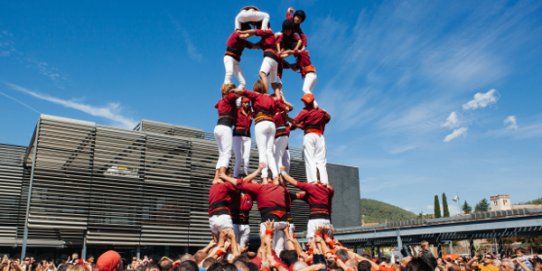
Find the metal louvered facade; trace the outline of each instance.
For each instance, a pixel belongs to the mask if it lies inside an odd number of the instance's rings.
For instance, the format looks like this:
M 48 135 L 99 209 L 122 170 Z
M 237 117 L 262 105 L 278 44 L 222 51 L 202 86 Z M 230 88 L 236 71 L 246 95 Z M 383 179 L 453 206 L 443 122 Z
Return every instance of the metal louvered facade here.
M 36 127 L 31 146 L 27 148 L 0 144 L 0 224 L 0 246 L 20 246 L 25 235 L 25 217 L 27 226 L 28 246 L 41 247 L 122 246 L 126 247 L 161 246 L 196 248 L 206 245 L 210 238 L 207 211 L 207 195 L 213 176 L 218 153 L 213 137 L 201 130 L 144 120 L 133 130 L 127 130 L 98 125 L 94 123 L 42 115 Z M 305 230 L 308 213 L 307 204 L 300 202 L 293 202 L 294 222 L 299 232 Z M 300 150 L 291 150 L 293 156 L 291 173 L 296 179 L 305 180 L 304 167 Z M 255 207 L 251 216 L 251 225 L 259 224 L 259 215 Z M 251 169 L 257 167 L 257 153 L 253 148 L 251 156 Z M 357 189 L 357 168 L 345 167 L 356 170 L 355 184 Z M 354 202 L 358 205 L 359 193 L 356 197 Z

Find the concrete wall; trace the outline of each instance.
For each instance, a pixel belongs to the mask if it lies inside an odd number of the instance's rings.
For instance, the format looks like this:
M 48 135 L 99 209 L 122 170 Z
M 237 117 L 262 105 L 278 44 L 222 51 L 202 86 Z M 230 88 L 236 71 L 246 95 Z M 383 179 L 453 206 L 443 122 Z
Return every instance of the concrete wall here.
M 361 220 L 360 199 L 359 176 L 358 168 L 348 166 L 332 164 L 328 164 L 327 169 L 330 183 L 335 189 L 335 194 L 333 199 L 332 214 L 332 223 L 336 228 L 341 227 L 359 226 Z

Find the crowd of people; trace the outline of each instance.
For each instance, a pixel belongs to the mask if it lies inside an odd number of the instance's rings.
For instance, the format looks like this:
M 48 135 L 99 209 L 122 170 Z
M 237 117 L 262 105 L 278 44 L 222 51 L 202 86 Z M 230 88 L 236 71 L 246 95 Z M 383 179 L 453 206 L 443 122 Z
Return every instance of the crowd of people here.
M 57 262 L 46 260 L 37 261 L 34 257 L 26 257 L 22 260 L 4 255 L 0 264 L 0 271 L 121 271 L 125 270 L 146 271 L 255 271 L 261 270 L 270 271 L 321 271 L 325 270 L 344 271 L 542 271 L 542 255 L 527 255 L 527 251 L 521 247 L 506 255 L 498 255 L 492 252 L 478 253 L 474 257 L 449 254 L 439 258 L 434 257 L 427 244 L 422 242 L 421 248 L 411 254 L 401 258 L 394 254 L 377 257 L 372 257 L 367 254 L 359 254 L 345 247 L 335 239 L 325 233 L 327 229 L 319 228 L 314 239 L 307 244 L 307 249 L 303 250 L 297 239 L 286 230 L 287 248 L 278 255 L 272 249 L 272 235 L 274 224 L 270 222 L 265 224 L 266 232 L 261 238 L 261 244 L 256 252 L 244 251 L 228 252 L 232 236 L 222 232 L 217 242 L 213 240 L 205 247 L 193 254 L 184 254 L 172 259 L 166 256 L 159 259 L 153 259 L 145 256 L 140 259 L 134 256 L 130 259 L 122 256 L 117 252 L 112 250 L 106 251 L 95 260 L 93 256 L 89 256 L 84 260 L 79 258 L 76 252 L 70 258 Z

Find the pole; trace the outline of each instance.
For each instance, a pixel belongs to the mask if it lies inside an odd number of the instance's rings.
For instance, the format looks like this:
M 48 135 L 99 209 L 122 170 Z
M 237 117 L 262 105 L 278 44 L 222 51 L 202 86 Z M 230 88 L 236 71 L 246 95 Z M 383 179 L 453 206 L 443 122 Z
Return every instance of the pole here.
M 86 233 L 83 241 L 83 245 L 81 255 L 81 259 L 85 260 L 86 259 L 87 249 L 87 240 Z
M 30 209 L 31 198 L 33 185 L 36 161 L 38 140 L 41 121 L 41 117 L 36 127 L 36 131 L 34 136 L 32 160 L 32 165 L 29 185 L 27 198 L 27 202 L 25 220 L 22 246 L 21 253 L 21 259 L 24 259 L 26 257 L 26 253 L 28 237 L 28 224 Z

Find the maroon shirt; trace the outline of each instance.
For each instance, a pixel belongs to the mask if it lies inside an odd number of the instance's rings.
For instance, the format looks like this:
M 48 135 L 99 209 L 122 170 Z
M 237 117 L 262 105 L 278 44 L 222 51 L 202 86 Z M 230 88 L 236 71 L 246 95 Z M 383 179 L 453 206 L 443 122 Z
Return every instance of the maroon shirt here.
M 226 43 L 227 48 L 226 49 L 226 55 L 230 55 L 238 61 L 240 61 L 244 48 L 253 48 L 253 44 L 244 39 L 240 38 L 241 33 L 237 31 L 236 31 L 231 34 Z
M 288 189 L 282 185 L 268 184 L 248 183 L 240 181 L 238 184 L 238 188 L 253 194 L 256 198 L 257 204 L 262 217 L 262 223 L 269 219 L 273 219 L 276 221 L 286 221 L 288 217 L 288 213 L 291 205 L 291 200 Z
M 280 64 L 282 63 L 282 59 L 280 57 L 277 52 L 276 43 L 276 39 L 274 34 L 271 29 L 266 30 L 262 30 L 258 29 L 254 34 L 261 37 L 261 39 L 258 43 L 260 48 L 264 51 L 264 57 L 269 57 L 273 59 L 279 63 Z
M 323 110 L 319 108 L 315 108 L 311 106 L 309 106 L 300 111 L 296 118 L 294 120 L 296 124 L 301 124 L 301 126 L 306 133 L 313 133 L 324 134 L 325 126 L 330 120 L 329 114 Z
M 272 121 L 274 115 L 278 110 L 282 111 L 286 110 L 286 106 L 282 103 L 276 101 L 274 97 L 269 95 L 245 90 L 244 95 L 249 98 L 252 102 L 254 110 L 256 114 L 256 123 L 263 120 L 267 120 Z
M 237 113 L 235 121 L 235 128 L 233 134 L 235 136 L 245 136 L 250 137 L 250 129 L 252 122 L 253 116 L 252 112 L 245 112 L 243 108 L 244 107 L 241 107 L 237 109 Z
M 257 43 L 259 44 L 261 49 L 263 50 L 270 49 L 274 50 L 276 53 L 276 39 L 274 33 L 269 29 L 265 30 L 257 29 L 254 34 L 261 37 L 261 40 Z
M 230 207 L 232 215 L 232 220 L 234 224 L 249 224 L 249 212 L 252 208 L 253 204 L 252 196 L 248 193 L 237 190 L 237 191 L 233 192 L 231 196 L 231 202 Z
M 230 209 L 229 207 L 231 199 L 231 193 L 235 191 L 236 187 L 232 184 L 228 182 L 223 183 L 219 183 L 211 185 L 209 192 L 208 200 L 209 206 L 208 211 L 209 215 L 229 214 Z
M 306 48 L 307 44 L 307 38 L 305 34 L 303 32 L 300 26 L 300 24 L 295 24 L 294 22 L 294 32 L 298 34 L 301 38 L 304 47 L 305 46 Z M 293 20 L 293 15 L 287 12 L 286 17 L 286 19 L 291 20 Z
M 237 96 L 234 92 L 230 92 L 222 97 L 215 105 L 216 110 L 217 109 L 219 117 L 218 124 L 229 126 L 233 126 L 235 121 L 236 111 L 235 113 L 236 107 L 235 101 Z
M 281 45 L 281 49 L 295 49 L 297 43 L 300 39 L 298 35 L 294 33 L 292 35 L 288 36 L 283 33 L 283 34 L 278 36 L 276 39 L 276 43 Z
M 307 66 L 312 65 L 308 51 L 304 50 L 303 51 L 299 50 L 296 50 L 294 53 L 295 58 L 296 56 L 297 61 L 297 65 L 299 69 L 302 69 Z
M 321 214 L 329 216 L 331 213 L 331 201 L 334 194 L 334 189 L 325 185 L 321 184 L 314 184 L 303 182 L 298 181 L 296 187 L 306 192 L 305 199 L 309 205 L 311 210 L 311 215 Z
M 287 123 L 286 119 L 283 114 L 282 111 L 277 111 L 273 117 L 273 120 L 276 126 L 276 130 L 275 137 L 285 136 L 289 136 L 290 132 L 290 127 Z M 283 104 L 285 104 L 281 101 L 278 101 Z

